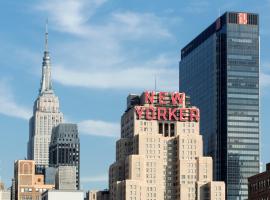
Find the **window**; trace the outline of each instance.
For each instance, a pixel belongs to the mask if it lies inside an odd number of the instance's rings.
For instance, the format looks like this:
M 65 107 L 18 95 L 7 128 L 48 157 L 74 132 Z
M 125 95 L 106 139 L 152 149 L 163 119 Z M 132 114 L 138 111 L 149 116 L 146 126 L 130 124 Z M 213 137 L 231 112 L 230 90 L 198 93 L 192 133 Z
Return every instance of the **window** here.
M 161 123 L 159 123 L 159 134 L 163 134 L 163 124 Z
M 170 135 L 171 137 L 175 136 L 175 125 L 174 124 L 170 124 Z
M 167 123 L 165 123 L 165 131 L 164 136 L 167 137 L 169 133 L 169 128 Z

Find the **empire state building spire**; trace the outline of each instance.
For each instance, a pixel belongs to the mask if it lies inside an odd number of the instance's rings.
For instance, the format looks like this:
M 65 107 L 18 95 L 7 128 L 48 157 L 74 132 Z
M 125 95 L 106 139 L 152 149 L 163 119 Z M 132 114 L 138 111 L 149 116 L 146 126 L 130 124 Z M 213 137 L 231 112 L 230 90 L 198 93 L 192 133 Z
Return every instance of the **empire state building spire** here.
M 42 75 L 40 83 L 39 95 L 35 101 L 33 108 L 33 115 L 30 119 L 29 128 L 28 155 L 28 159 L 34 160 L 36 164 L 36 168 L 37 172 L 41 172 L 47 167 L 49 166 L 49 155 L 48 157 L 49 150 L 50 140 L 51 142 L 52 129 L 64 120 L 63 114 L 60 110 L 60 106 L 58 97 L 55 94 L 52 87 L 51 70 L 51 66 L 49 53 L 48 46 L 48 22 L 46 23 L 45 40 L 45 46 L 42 67 Z
M 45 93 L 53 93 L 52 85 L 51 74 L 51 66 L 49 53 L 48 46 L 48 20 L 46 23 L 45 40 L 45 47 L 43 59 L 42 68 L 42 73 L 41 86 L 39 92 L 40 94 Z

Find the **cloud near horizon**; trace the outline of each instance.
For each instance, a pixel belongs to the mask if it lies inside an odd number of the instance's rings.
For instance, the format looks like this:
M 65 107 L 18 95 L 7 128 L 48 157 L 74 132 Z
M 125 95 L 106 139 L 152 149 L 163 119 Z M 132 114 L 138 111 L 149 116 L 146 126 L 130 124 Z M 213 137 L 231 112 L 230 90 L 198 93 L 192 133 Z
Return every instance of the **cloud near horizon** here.
M 0 113 L 7 116 L 19 118 L 25 120 L 29 120 L 29 119 L 31 116 L 32 111 L 28 108 L 24 106 L 18 104 L 15 100 L 15 98 L 9 85 L 7 81 L 3 80 L 0 79 Z
M 268 92 L 270 85 L 270 62 L 268 61 L 262 61 L 261 64 L 260 81 L 260 86 L 262 90 L 262 94 L 265 95 L 263 94 L 268 94 Z
M 264 73 L 262 72 L 260 75 L 260 86 L 264 88 L 269 87 L 270 87 L 270 74 Z
M 85 120 L 78 123 L 79 129 L 80 132 L 85 135 L 99 136 L 106 137 L 111 137 L 115 138 L 120 136 L 120 124 L 118 123 L 107 122 L 98 120 Z
M 98 175 L 96 176 L 82 177 L 81 180 L 82 183 L 86 183 L 97 182 L 108 182 L 108 175 Z

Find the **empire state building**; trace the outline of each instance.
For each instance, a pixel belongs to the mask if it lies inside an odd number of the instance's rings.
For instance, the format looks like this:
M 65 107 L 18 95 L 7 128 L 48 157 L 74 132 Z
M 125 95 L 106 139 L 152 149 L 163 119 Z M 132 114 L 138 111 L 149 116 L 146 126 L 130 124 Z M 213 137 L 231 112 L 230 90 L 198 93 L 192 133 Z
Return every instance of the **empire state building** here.
M 48 33 L 46 25 L 45 42 L 45 49 L 43 58 L 42 69 L 42 76 L 40 85 L 39 94 L 34 104 L 33 111 L 33 115 L 30 119 L 29 124 L 29 128 L 28 155 L 28 159 L 33 160 L 36 162 L 37 167 L 41 169 L 49 165 L 49 146 L 51 139 L 52 132 L 52 128 L 59 124 L 59 123 L 63 122 L 63 114 L 59 108 L 59 99 L 55 94 L 52 86 L 51 71 L 51 63 L 48 48 Z

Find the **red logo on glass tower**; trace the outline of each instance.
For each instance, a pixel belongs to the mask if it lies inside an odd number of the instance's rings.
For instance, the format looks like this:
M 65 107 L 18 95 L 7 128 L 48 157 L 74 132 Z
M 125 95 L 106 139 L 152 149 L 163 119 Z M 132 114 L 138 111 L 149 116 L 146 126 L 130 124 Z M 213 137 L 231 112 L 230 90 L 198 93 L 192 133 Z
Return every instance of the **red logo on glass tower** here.
M 247 24 L 248 22 L 247 13 L 238 13 L 238 23 L 241 24 Z

